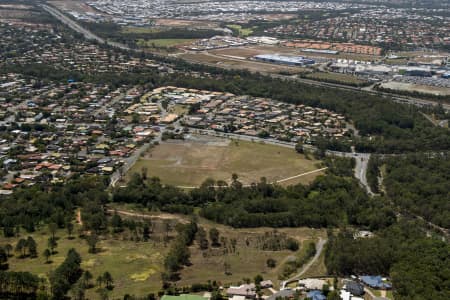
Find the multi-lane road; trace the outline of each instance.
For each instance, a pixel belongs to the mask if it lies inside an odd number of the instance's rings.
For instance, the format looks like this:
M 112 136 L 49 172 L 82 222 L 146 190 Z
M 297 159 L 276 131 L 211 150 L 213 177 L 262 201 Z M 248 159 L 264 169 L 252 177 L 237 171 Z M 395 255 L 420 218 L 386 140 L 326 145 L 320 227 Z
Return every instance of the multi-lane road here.
M 73 30 L 83 35 L 86 39 L 90 40 L 94 40 L 100 43 L 105 44 L 124 50 L 131 51 L 132 49 L 125 45 L 120 43 L 110 41 L 106 41 L 106 40 L 100 37 L 89 30 L 83 27 L 73 20 L 57 9 L 51 6 L 44 4 L 39 5 L 46 11 L 53 16 Z

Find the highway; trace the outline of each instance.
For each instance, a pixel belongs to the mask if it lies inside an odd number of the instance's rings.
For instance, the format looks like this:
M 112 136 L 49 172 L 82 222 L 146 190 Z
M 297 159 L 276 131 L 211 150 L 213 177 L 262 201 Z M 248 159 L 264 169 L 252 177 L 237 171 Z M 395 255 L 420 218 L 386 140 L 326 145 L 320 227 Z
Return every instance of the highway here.
M 81 26 L 76 22 L 55 8 L 45 4 L 39 5 L 46 11 L 76 32 L 81 33 L 86 39 L 98 41 L 98 42 L 103 44 L 107 44 L 120 49 L 130 51 L 134 50 L 123 44 L 106 40 L 93 33 L 87 29 Z
M 84 35 L 85 38 L 89 40 L 95 40 L 101 43 L 105 43 L 105 40 L 94 34 L 90 31 L 82 27 L 77 23 L 62 13 L 58 10 L 50 6 L 43 4 L 39 5 L 46 11 L 66 25 L 75 31 L 76 31 Z

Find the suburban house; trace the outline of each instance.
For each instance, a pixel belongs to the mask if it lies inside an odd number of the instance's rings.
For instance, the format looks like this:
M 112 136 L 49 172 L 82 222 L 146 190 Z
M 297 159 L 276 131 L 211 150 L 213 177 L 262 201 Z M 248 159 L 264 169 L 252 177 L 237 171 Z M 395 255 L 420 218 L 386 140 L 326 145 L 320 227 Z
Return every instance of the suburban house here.
M 239 286 L 230 286 L 227 290 L 227 296 L 231 298 L 231 297 L 238 296 L 244 296 L 245 298 L 252 299 L 256 298 L 256 288 L 255 284 L 251 283 L 253 284 L 243 284 Z M 173 299 L 168 299 L 171 300 Z
M 393 286 L 389 283 L 385 282 L 381 276 L 360 276 L 359 279 L 366 285 L 372 288 L 377 289 L 391 289 L 392 287 Z
M 364 286 L 360 283 L 354 281 L 348 280 L 350 281 L 346 281 L 344 285 L 344 290 L 351 293 L 351 294 L 356 296 L 360 296 L 364 295 Z
M 162 300 L 207 300 L 209 299 L 198 295 L 186 294 L 182 294 L 177 296 L 171 295 L 163 295 L 161 299 Z

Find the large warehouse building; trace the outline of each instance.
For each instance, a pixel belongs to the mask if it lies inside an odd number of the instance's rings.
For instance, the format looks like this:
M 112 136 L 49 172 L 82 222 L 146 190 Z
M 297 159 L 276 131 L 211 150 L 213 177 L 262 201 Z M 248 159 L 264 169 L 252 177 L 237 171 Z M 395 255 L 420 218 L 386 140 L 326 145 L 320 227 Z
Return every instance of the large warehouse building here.
M 254 59 L 266 62 L 274 63 L 279 64 L 283 64 L 297 66 L 302 66 L 315 64 L 315 60 L 305 58 L 300 56 L 285 56 L 279 55 L 266 54 L 262 55 L 258 55 L 254 56 Z

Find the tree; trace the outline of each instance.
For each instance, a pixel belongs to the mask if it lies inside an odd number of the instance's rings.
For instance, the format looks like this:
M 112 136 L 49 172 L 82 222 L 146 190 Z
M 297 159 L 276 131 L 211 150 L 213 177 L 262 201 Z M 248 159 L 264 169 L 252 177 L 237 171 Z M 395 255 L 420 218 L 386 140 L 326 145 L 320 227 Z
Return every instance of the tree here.
M 99 294 L 100 299 L 103 300 L 108 300 L 109 298 L 108 294 L 108 290 L 105 288 L 100 288 L 96 290 L 97 294 Z
M 105 273 L 104 271 L 103 277 L 103 281 L 105 284 L 107 289 L 112 289 L 113 285 L 113 279 L 110 273 L 106 271 Z
M 27 239 L 27 246 L 30 257 L 34 258 L 38 256 L 37 251 L 37 245 L 34 239 L 30 236 Z
M 98 242 L 98 236 L 94 234 L 92 234 L 88 236 L 87 235 L 86 240 L 88 244 L 89 248 L 88 252 L 91 253 L 96 253 L 96 246 Z
M 63 299 L 66 294 L 70 289 L 72 285 L 76 283 L 80 277 L 82 273 L 81 267 L 81 258 L 79 254 L 73 248 L 68 251 L 66 258 L 50 275 L 49 281 L 50 280 L 53 297 L 53 299 Z
M 36 293 L 39 287 L 40 279 L 36 276 L 28 272 L 10 272 L 2 271 L 0 274 L 0 294 L 2 299 L 36 299 Z
M 304 153 L 303 144 L 300 142 L 298 142 L 295 146 L 295 148 L 296 152 L 301 154 Z
M 232 180 L 231 187 L 234 189 L 238 190 L 242 188 L 242 183 L 238 181 L 238 175 L 235 173 L 233 173 L 232 176 Z
M 230 263 L 225 261 L 224 264 L 224 273 L 227 275 L 231 275 L 231 267 Z
M 116 233 L 124 231 L 123 230 L 123 225 L 122 218 L 115 212 L 111 219 L 111 226 L 113 227 L 113 231 Z
M 19 257 L 23 258 L 24 257 L 26 256 L 27 246 L 27 241 L 24 239 L 20 239 L 17 243 L 15 249 L 16 252 L 19 253 Z
M 142 236 L 143 241 L 147 242 L 150 238 L 150 224 L 147 222 L 146 221 L 143 225 Z
M 55 241 L 55 237 L 57 229 L 57 224 L 55 223 L 49 223 L 48 225 L 48 229 L 52 237 L 52 239 L 54 239 Z
M 97 285 L 100 287 L 102 287 L 103 283 L 104 283 L 103 276 L 101 275 L 99 275 L 96 280 Z
M 132 116 L 132 123 L 134 124 L 138 124 L 140 122 L 140 118 L 138 114 L 137 113 L 133 113 Z
M 339 297 L 339 292 L 335 290 L 334 290 L 330 292 L 329 291 L 327 298 L 327 300 L 341 300 L 340 295 Z
M 209 232 L 209 237 L 211 241 L 211 243 L 213 247 L 217 247 L 220 246 L 219 239 L 220 235 L 219 231 L 215 228 L 211 228 Z
M 93 277 L 93 275 L 87 270 L 83 272 L 82 279 L 83 285 L 86 289 L 87 288 L 91 287 L 91 281 Z
M 144 181 L 146 181 L 147 180 L 148 168 L 144 166 L 144 167 L 141 168 L 141 176 Z
M 258 285 L 264 280 L 263 277 L 259 274 L 255 276 L 254 281 L 256 285 Z
M 3 249 L 5 248 L 0 247 L 0 270 L 3 270 L 4 269 L 3 265 L 8 261 L 8 256 L 5 250 Z
M 48 248 L 51 250 L 51 254 L 54 254 L 55 252 L 56 246 L 57 248 L 57 243 L 56 238 L 53 237 L 49 237 L 48 242 Z
M 236 238 L 231 238 L 230 241 L 233 254 L 234 253 L 236 252 L 237 240 Z
M 84 300 L 85 298 L 85 287 L 81 282 L 77 282 L 72 288 L 71 291 L 74 300 Z
M 51 252 L 48 248 L 44 250 L 43 254 L 46 259 L 46 263 L 48 264 L 49 263 L 49 259 L 52 253 Z
M 298 241 L 292 238 L 288 238 L 287 242 L 286 243 L 286 248 L 292 251 L 297 251 L 299 249 L 299 245 Z
M 272 258 L 268 258 L 266 262 L 267 267 L 271 268 L 275 268 L 276 266 L 276 260 Z
M 8 243 L 8 245 L 7 243 L 4 247 L 4 251 L 5 250 L 8 257 L 11 256 L 11 251 L 13 250 L 13 246 L 12 245 Z
M 72 239 L 72 237 L 74 226 L 72 222 L 68 221 L 66 224 L 66 227 L 68 234 L 69 239 Z

